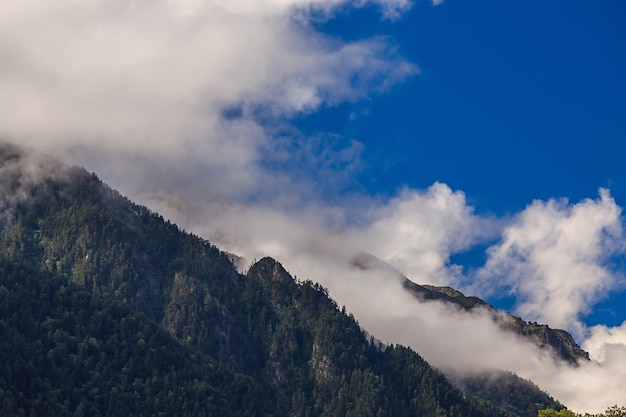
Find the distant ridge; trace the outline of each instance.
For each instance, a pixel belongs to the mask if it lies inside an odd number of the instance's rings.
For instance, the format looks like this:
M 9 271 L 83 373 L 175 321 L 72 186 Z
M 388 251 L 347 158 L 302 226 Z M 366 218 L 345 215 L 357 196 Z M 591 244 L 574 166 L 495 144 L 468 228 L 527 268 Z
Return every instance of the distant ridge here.
M 589 354 L 578 346 L 571 335 L 567 331 L 559 329 L 553 329 L 546 325 L 526 321 L 507 312 L 499 311 L 480 298 L 472 296 L 468 297 L 456 290 L 446 286 L 440 287 L 428 285 L 418 285 L 407 279 L 403 284 L 406 289 L 420 299 L 425 301 L 436 300 L 459 306 L 465 310 L 471 310 L 479 306 L 491 311 L 494 319 L 504 330 L 509 331 L 529 340 L 542 349 L 550 349 L 561 359 L 571 364 L 577 364 L 581 360 L 589 360 Z
M 467 311 L 477 308 L 483 308 L 492 313 L 493 320 L 499 324 L 501 328 L 529 340 L 542 349 L 547 349 L 554 353 L 557 357 L 571 364 L 576 364 L 581 360 L 588 361 L 589 357 L 588 353 L 578 346 L 571 335 L 566 330 L 553 329 L 546 325 L 526 321 L 509 313 L 498 310 L 481 299 L 474 296 L 466 296 L 456 289 L 446 286 L 418 285 L 387 263 L 368 253 L 361 253 L 353 258 L 353 266 L 364 270 L 377 268 L 383 270 L 390 271 L 400 279 L 405 289 L 422 302 L 436 301 L 446 303 Z

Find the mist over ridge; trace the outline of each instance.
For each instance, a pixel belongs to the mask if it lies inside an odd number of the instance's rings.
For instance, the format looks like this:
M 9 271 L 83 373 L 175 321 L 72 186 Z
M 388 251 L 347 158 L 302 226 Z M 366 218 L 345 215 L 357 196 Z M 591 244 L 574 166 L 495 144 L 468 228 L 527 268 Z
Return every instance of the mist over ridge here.
M 198 236 L 186 233 L 148 208 L 134 204 L 81 167 L 54 166 L 62 176 L 40 176 L 37 181 L 20 174 L 19 165 L 46 159 L 11 147 L 3 153 L 13 165 L 13 169 L 0 175 L 0 184 L 16 194 L 28 189 L 28 198 L 20 198 L 13 207 L 14 216 L 0 227 L 0 288 L 2 337 L 0 351 L 4 363 L 15 364 L 0 373 L 1 410 L 12 416 L 31 413 L 60 414 L 72 413 L 141 415 L 147 412 L 169 415 L 293 415 L 416 415 L 513 416 L 534 417 L 542 407 L 563 407 L 531 383 L 509 374 L 488 374 L 486 378 L 502 380 L 517 389 L 505 402 L 486 393 L 462 392 L 414 351 L 403 346 L 382 344 L 364 332 L 353 317 L 328 296 L 328 291 L 315 282 L 294 279 L 277 260 L 265 257 L 255 262 L 244 275 L 237 273 L 229 255 Z

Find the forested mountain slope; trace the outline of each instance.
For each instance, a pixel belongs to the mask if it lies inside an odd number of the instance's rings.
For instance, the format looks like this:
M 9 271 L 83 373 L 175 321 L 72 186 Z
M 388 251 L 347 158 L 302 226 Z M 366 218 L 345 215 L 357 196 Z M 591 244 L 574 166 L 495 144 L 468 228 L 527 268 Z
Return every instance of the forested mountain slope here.
M 72 168 L 8 145 L 0 149 L 0 358 L 0 410 L 8 415 L 146 415 L 355 416 L 482 416 L 526 415 L 503 410 L 485 398 L 463 393 L 410 349 L 399 346 L 382 346 L 367 338 L 352 316 L 346 315 L 318 284 L 295 281 L 276 261 L 266 258 L 253 265 L 245 277 L 239 274 L 225 254 L 205 240 L 182 231 L 148 209 L 131 203 L 81 168 Z M 539 391 L 536 400 L 547 407 L 559 405 Z
M 144 314 L 134 311 L 129 305 L 114 298 L 99 296 L 58 276 L 35 270 L 26 264 L 0 262 L 0 416 L 105 416 L 115 415 L 132 416 L 211 416 L 253 416 L 252 410 L 271 409 L 261 385 L 250 377 L 216 365 L 181 344 Z

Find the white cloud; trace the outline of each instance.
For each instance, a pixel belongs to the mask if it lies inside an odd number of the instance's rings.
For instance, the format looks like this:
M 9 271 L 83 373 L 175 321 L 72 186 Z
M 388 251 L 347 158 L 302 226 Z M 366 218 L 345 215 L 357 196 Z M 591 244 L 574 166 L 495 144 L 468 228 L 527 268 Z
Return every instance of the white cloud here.
M 621 352 L 622 358 L 626 358 L 626 321 L 620 326 L 611 328 L 603 325 L 596 325 L 590 329 L 590 335 L 584 343 L 583 348 L 589 352 L 591 358 L 601 363 L 609 361 Z M 626 363 L 623 364 L 626 368 Z
M 585 341 L 582 347 L 587 350 L 594 361 L 582 364 L 578 368 L 562 367 L 555 367 L 549 368 L 542 374 L 534 378 L 536 380 L 573 410 L 580 413 L 586 412 L 597 413 L 603 412 L 610 406 L 617 404 L 623 404 L 626 399 L 624 395 L 624 388 L 626 384 L 626 322 L 619 327 L 609 328 L 602 326 L 597 326 L 591 329 L 591 337 Z
M 398 196 L 375 210 L 377 216 L 365 232 L 364 249 L 389 262 L 416 282 L 444 285 L 458 284 L 456 277 L 459 268 L 448 265 L 450 255 L 467 249 L 474 244 L 495 232 L 494 222 L 475 215 L 472 207 L 468 206 L 463 192 L 451 190 L 446 184 L 435 183 L 427 191 L 405 190 Z
M 157 171 L 164 159 L 172 165 L 195 159 L 198 165 L 209 166 L 217 161 L 228 173 L 220 182 L 225 183 L 238 171 L 234 189 L 244 180 L 247 188 L 259 177 L 260 161 L 272 146 L 272 138 L 263 133 L 253 116 L 260 107 L 276 116 L 312 111 L 320 106 L 367 97 L 373 91 L 383 91 L 417 71 L 416 67 L 403 60 L 384 38 L 372 38 L 348 43 L 319 34 L 304 19 L 294 20 L 294 8 L 315 7 L 329 9 L 350 3 L 335 0 L 213 1 L 73 1 L 8 0 L 0 3 L 0 125 L 0 136 L 58 154 L 71 149 L 74 161 L 90 166 L 103 160 L 103 154 L 117 162 L 117 167 L 99 172 L 107 179 L 119 174 L 119 166 L 158 160 L 159 164 L 142 168 Z M 404 9 L 408 2 L 399 0 L 375 2 L 390 12 Z M 241 108 L 241 116 L 227 121 L 223 116 L 224 110 L 233 107 Z
M 564 200 L 535 201 L 516 217 L 511 224 L 504 229 L 502 241 L 488 250 L 488 260 L 485 266 L 477 275 L 484 292 L 507 289 L 517 297 L 516 311 L 523 317 L 575 332 L 578 337 L 583 336 L 584 327 L 580 321 L 581 315 L 588 313 L 591 306 L 602 298 L 619 283 L 620 275 L 611 270 L 607 263 L 612 256 L 623 251 L 623 243 L 621 211 L 607 190 L 600 188 L 598 200 L 587 199 L 573 205 Z

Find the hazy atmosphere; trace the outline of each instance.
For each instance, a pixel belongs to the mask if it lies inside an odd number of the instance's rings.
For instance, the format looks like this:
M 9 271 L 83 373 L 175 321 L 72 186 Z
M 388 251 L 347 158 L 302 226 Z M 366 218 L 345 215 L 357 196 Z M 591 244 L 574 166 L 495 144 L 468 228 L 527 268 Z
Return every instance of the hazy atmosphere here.
M 384 342 L 410 345 L 436 367 L 463 370 L 503 368 L 531 380 L 575 412 L 601 412 L 611 405 L 626 403 L 626 278 L 623 264 L 626 245 L 622 207 L 626 202 L 626 172 L 622 159 L 626 129 L 626 6 L 619 1 L 484 2 L 384 0 L 228 0 L 105 0 L 79 1 L 4 0 L 0 8 L 0 139 L 39 150 L 94 172 L 109 185 L 225 250 L 242 257 L 239 267 L 245 271 L 254 260 L 268 255 L 277 258 L 292 275 L 322 283 L 336 301 L 352 312 L 365 330 Z M 461 315 L 436 303 L 419 303 L 402 289 L 399 272 L 419 284 L 448 285 L 533 321 L 569 331 L 594 360 L 574 369 L 502 333 L 485 314 Z M 358 265 L 355 259 L 365 251 L 394 267 Z

